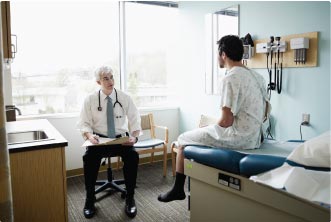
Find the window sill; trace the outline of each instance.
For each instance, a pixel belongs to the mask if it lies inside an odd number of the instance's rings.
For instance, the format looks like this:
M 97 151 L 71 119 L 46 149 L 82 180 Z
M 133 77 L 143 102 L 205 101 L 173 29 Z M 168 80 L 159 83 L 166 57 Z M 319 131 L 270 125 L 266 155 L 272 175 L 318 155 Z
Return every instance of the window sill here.
M 158 106 L 156 107 L 140 107 L 138 108 L 139 112 L 157 111 L 173 110 L 178 109 L 180 108 L 177 106 Z
M 16 116 L 17 121 L 23 120 L 42 119 L 57 119 L 62 118 L 60 119 L 67 118 L 72 118 L 79 117 L 79 112 L 76 112 L 72 113 L 65 113 L 51 114 L 33 115 L 20 116 Z M 139 112 L 143 112 L 162 111 L 179 109 L 179 107 L 177 106 L 162 106 L 158 107 L 140 107 L 138 108 Z

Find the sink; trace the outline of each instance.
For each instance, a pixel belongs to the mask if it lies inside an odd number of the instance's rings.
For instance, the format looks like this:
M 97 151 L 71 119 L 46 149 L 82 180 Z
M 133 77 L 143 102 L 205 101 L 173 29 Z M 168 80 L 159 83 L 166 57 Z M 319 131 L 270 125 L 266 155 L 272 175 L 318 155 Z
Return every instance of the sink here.
M 14 144 L 27 143 L 43 141 L 52 140 L 52 139 L 48 137 L 46 133 L 42 130 L 38 130 L 34 131 L 30 131 L 16 132 L 8 133 L 8 143 L 9 145 Z

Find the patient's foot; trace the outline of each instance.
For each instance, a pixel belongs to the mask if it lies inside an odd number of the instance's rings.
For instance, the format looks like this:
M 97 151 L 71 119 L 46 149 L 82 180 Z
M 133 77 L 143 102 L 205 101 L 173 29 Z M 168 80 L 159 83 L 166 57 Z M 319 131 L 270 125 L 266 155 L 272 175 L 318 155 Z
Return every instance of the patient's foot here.
M 184 200 L 186 197 L 185 192 L 183 190 L 179 190 L 171 189 L 171 190 L 164 194 L 160 194 L 158 197 L 158 200 L 162 202 L 169 202 L 175 200 Z

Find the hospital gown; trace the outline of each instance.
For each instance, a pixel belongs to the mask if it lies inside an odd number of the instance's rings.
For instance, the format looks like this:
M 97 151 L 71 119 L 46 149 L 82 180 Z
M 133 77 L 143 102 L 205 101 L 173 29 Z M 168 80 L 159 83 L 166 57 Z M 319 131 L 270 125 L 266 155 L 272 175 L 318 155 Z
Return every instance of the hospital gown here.
M 265 101 L 268 101 L 268 96 L 265 88 L 265 81 L 262 76 L 255 72 L 244 67 L 235 66 L 227 72 L 228 73 L 221 82 L 221 94 L 220 107 L 229 107 L 234 116 L 234 120 L 233 125 L 227 128 L 222 127 L 217 124 L 210 125 L 205 127 L 186 132 L 180 135 L 178 139 L 178 143 L 183 146 L 192 145 L 201 145 L 213 147 L 221 147 L 233 149 L 250 149 L 259 148 L 261 141 L 261 129 L 265 112 Z

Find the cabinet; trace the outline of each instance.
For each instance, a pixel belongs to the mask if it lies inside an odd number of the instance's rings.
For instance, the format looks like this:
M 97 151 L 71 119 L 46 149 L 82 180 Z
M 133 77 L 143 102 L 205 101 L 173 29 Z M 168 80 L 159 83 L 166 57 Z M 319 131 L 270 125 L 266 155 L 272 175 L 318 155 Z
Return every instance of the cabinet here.
M 50 124 L 48 120 L 42 119 L 37 120 L 24 120 L 20 121 L 6 122 L 6 129 L 7 133 L 24 132 L 28 132 L 40 130 L 44 132 L 48 137 L 47 139 L 36 140 L 32 142 L 20 142 L 8 144 L 12 192 L 12 199 L 14 218 L 14 222 L 64 222 L 68 221 L 67 204 L 65 154 L 65 148 L 68 144 L 65 138 Z
M 66 189 L 66 180 L 64 147 L 55 147 L 57 148 L 39 149 L 28 151 L 10 153 L 10 159 L 11 177 L 13 201 L 14 219 L 16 222 L 25 221 L 49 221 L 60 222 L 68 220 L 67 212 Z
M 1 13 L 2 29 L 1 33 L 2 33 L 3 54 L 3 58 L 6 60 L 7 59 L 12 59 L 13 57 L 12 49 L 11 36 L 11 30 L 10 11 L 10 2 L 8 1 L 2 1 L 1 4 Z

